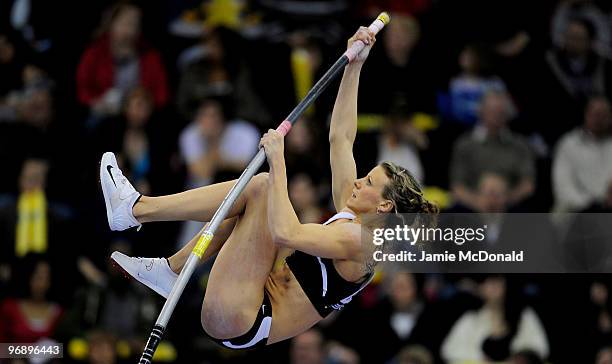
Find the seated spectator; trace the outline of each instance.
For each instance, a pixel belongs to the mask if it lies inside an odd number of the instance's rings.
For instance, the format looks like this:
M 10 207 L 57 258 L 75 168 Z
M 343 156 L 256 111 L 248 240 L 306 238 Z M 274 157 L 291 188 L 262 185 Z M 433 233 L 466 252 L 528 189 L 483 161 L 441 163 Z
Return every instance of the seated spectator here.
M 609 287 L 606 283 L 599 281 L 591 283 L 590 292 L 590 304 L 591 306 L 589 312 L 593 314 L 586 320 L 589 324 L 591 344 L 595 349 L 602 347 L 608 344 L 612 341 L 612 300 L 609 293 Z
M 565 91 L 566 95 L 579 104 L 584 103 L 589 96 L 597 94 L 610 94 L 610 67 L 609 62 L 595 51 L 594 42 L 598 35 L 592 23 L 588 20 L 573 17 L 567 24 L 563 30 L 563 40 L 546 53 L 546 60 L 552 74 L 556 80 L 557 86 Z
M 610 102 L 605 97 L 594 97 L 589 100 L 584 113 L 584 121 L 582 126 L 568 133 L 559 141 L 554 158 L 552 172 L 552 180 L 556 211 L 577 211 L 587 208 L 590 204 L 603 203 L 608 185 L 612 179 L 612 137 L 609 133 L 612 129 L 612 114 Z
M 141 87 L 136 87 L 127 94 L 122 107 L 122 114 L 116 118 L 105 120 L 94 135 L 98 155 L 108 151 L 113 151 L 122 162 L 122 166 L 128 177 L 142 194 L 151 194 L 151 174 L 155 164 L 166 160 L 165 156 L 153 153 L 157 150 L 164 149 L 151 138 L 157 135 L 151 130 L 155 127 L 156 117 L 152 98 L 148 91 Z
M 223 108 L 217 100 L 207 99 L 201 103 L 193 122 L 182 131 L 179 138 L 179 144 L 181 155 L 187 166 L 188 174 L 187 181 L 188 189 L 207 185 L 213 183 L 216 179 L 223 180 L 229 180 L 238 177 L 258 150 L 260 135 L 259 131 L 249 122 L 238 119 L 226 122 Z M 186 222 L 183 226 L 179 242 L 188 242 L 201 228 L 203 223 L 195 222 Z
M 598 353 L 596 359 L 595 364 L 612 364 L 612 346 L 606 346 L 608 347 L 603 347 Z
M 142 86 L 151 93 L 155 107 L 163 107 L 167 102 L 169 97 L 165 70 L 159 53 L 144 41 L 141 35 L 141 9 L 131 3 L 118 3 L 112 7 L 104 17 L 97 37 L 84 52 L 77 70 L 77 92 L 79 101 L 89 107 L 93 116 L 97 117 L 118 114 L 123 98 L 127 92 L 137 86 Z
M 321 173 L 328 168 L 328 164 L 327 155 L 321 151 L 320 142 L 316 137 L 314 125 L 316 121 L 303 115 L 293 126 L 290 133 L 288 133 L 285 139 L 286 161 L 288 177 L 301 173 L 305 173 L 311 176 L 321 176 Z
M 509 189 L 508 182 L 502 176 L 492 173 L 484 173 L 478 185 L 476 204 L 477 207 L 476 212 L 487 214 L 494 214 L 503 213 L 508 210 Z
M 215 174 L 222 171 L 236 175 L 240 174 L 257 151 L 260 137 L 257 129 L 249 122 L 239 119 L 226 122 L 223 108 L 219 102 L 208 98 L 202 102 L 199 108 L 194 121 L 185 128 L 181 133 L 179 142 L 181 154 L 187 166 L 189 174 L 189 183 L 190 187 L 206 185 L 212 183 L 215 178 Z
M 74 226 L 68 226 L 72 218 L 72 211 L 63 204 L 48 200 L 47 179 L 49 165 L 47 161 L 40 159 L 26 159 L 22 166 L 18 181 L 18 193 L 14 195 L 7 195 L 0 199 L 0 242 L 0 262 L 13 263 L 30 253 L 36 253 L 47 254 L 52 261 L 63 259 L 69 259 L 70 255 L 62 249 L 60 244 L 64 243 L 68 229 L 74 234 Z
M 16 286 L 23 291 L 20 298 L 7 298 L 0 305 L 0 342 L 25 343 L 34 343 L 46 338 L 53 338 L 58 322 L 62 316 L 63 310 L 60 306 L 50 301 L 47 295 L 51 287 L 51 268 L 49 262 L 41 256 L 31 255 L 20 261 L 14 279 L 21 281 Z
M 429 73 L 430 65 L 424 49 L 421 45 L 421 27 L 418 20 L 411 16 L 391 14 L 393 20 L 379 36 L 379 40 L 383 47 L 372 53 L 370 57 L 369 72 L 363 73 L 360 91 L 360 108 L 361 112 L 385 114 L 397 103 L 403 101 L 407 102 L 409 111 L 414 112 L 425 112 L 434 113 L 435 93 Z
M 136 282 L 125 279 L 122 270 L 107 260 L 104 269 L 97 268 L 88 258 L 78 258 L 79 271 L 86 282 L 74 294 L 71 300 L 72 304 L 61 324 L 61 333 L 67 337 L 83 336 L 88 330 L 102 329 L 112 333 L 119 339 L 127 341 L 132 350 L 140 351 L 144 343 L 140 334 L 148 329 L 154 319 L 156 307 L 154 299 L 142 286 L 138 286 Z M 129 247 L 122 241 L 118 241 L 111 244 L 110 251 L 116 250 L 129 253 Z
M 0 182 L 0 191 L 7 192 L 14 192 L 14 182 L 18 175 L 22 164 L 27 158 L 38 157 L 51 158 L 58 154 L 61 154 L 62 146 L 57 144 L 59 133 L 59 123 L 55 123 L 56 117 L 53 94 L 51 88 L 51 81 L 46 78 L 39 69 L 33 68 L 23 72 L 29 74 L 28 79 L 25 83 L 23 89 L 15 90 L 12 94 L 5 110 L 9 110 L 2 121 L 10 121 L 5 123 L 0 122 L 0 157 L 4 162 L 6 167 L 3 172 L 3 178 Z
M 87 335 L 87 339 L 89 348 L 88 355 L 88 363 L 93 364 L 115 364 L 117 361 L 116 338 L 110 333 L 102 331 L 92 331 Z
M 461 73 L 451 79 L 449 89 L 451 120 L 463 123 L 469 125 L 475 124 L 478 120 L 478 109 L 485 94 L 491 91 L 506 92 L 506 85 L 498 76 L 490 74 L 489 66 L 486 57 L 484 49 L 475 45 L 467 45 L 461 52 L 459 56 L 459 65 L 461 69 Z
M 385 361 L 390 359 L 402 348 L 409 344 L 431 345 L 432 331 L 432 317 L 425 302 L 419 289 L 415 275 L 408 271 L 400 270 L 389 275 L 386 283 L 385 297 L 377 303 L 375 307 L 371 309 L 372 313 L 368 326 L 376 335 L 363 341 L 377 348 L 373 353 L 366 348 L 360 348 L 360 352 L 366 362 Z
M 329 43 L 336 44 L 343 36 L 341 24 L 348 14 L 349 4 L 346 0 L 266 0 L 257 2 L 259 9 L 270 15 L 270 21 L 275 23 L 275 28 L 274 32 L 267 32 L 268 35 L 274 36 L 281 32 L 286 33 L 290 32 L 295 29 L 307 29 L 308 32 L 315 34 L 321 34 L 327 37 Z
M 291 340 L 290 353 L 290 357 L 289 364 L 322 364 L 325 362 L 324 343 L 324 339 L 321 333 L 318 329 L 314 328 L 296 336 Z
M 292 205 L 301 223 L 320 223 L 325 221 L 325 218 L 331 214 L 320 206 L 320 195 L 318 186 L 314 182 L 312 178 L 308 174 L 300 173 L 292 177 L 289 182 L 288 191 Z
M 338 342 L 332 341 L 327 346 L 326 351 L 327 353 L 325 363 L 351 364 L 358 364 L 361 362 L 358 354 L 351 347 L 343 345 Z
M 262 126 L 269 126 L 271 117 L 253 88 L 250 71 L 244 55 L 240 53 L 244 41 L 239 34 L 224 28 L 218 28 L 206 34 L 199 44 L 185 50 L 179 58 L 180 79 L 177 94 L 177 104 L 179 111 L 184 118 L 189 119 L 193 118 L 203 100 L 211 98 L 222 100 L 225 105 L 233 110 L 236 118 L 245 119 Z
M 471 227 L 475 229 L 486 226 L 481 248 L 491 253 L 509 253 L 513 251 L 524 251 L 524 262 L 519 265 L 508 262 L 498 262 L 493 265 L 487 262 L 468 262 L 447 264 L 455 272 L 471 272 L 476 273 L 487 272 L 551 272 L 560 270 L 560 255 L 561 251 L 558 247 L 557 234 L 549 218 L 544 214 L 528 214 L 511 212 L 520 212 L 521 208 L 514 208 L 510 203 L 510 196 L 511 190 L 508 182 L 502 175 L 486 172 L 481 177 L 474 195 L 473 210 L 460 205 L 447 210 L 448 214 L 443 214 L 440 219 L 440 225 L 458 228 Z M 447 250 L 457 253 L 471 249 L 466 245 L 452 246 Z
M 454 146 L 450 168 L 450 180 L 452 192 L 458 203 L 474 210 L 479 209 L 476 205 L 477 197 L 475 191 L 480 180 L 484 173 L 489 172 L 495 173 L 503 177 L 509 184 L 510 190 L 508 199 L 509 205 L 516 205 L 530 196 L 534 190 L 535 164 L 534 158 L 530 149 L 524 138 L 507 128 L 511 107 L 507 94 L 498 92 L 489 92 L 483 98 L 480 110 L 480 122 L 473 130 L 462 136 L 457 140 Z
M 538 316 L 534 310 L 527 306 L 521 306 L 511 300 L 511 296 L 508 292 L 505 278 L 497 276 L 489 276 L 480 285 L 479 289 L 483 304 L 481 308 L 475 311 L 470 311 L 461 316 L 450 331 L 443 344 L 441 350 L 443 359 L 450 363 L 459 363 L 463 361 L 499 361 L 508 360 L 513 352 L 529 349 L 533 351 L 543 358 L 547 357 L 549 353 L 548 339 Z
M 9 96 L 13 93 L 23 88 L 23 77 L 25 68 L 28 66 L 31 56 L 31 51 L 19 36 L 13 31 L 7 30 L 0 30 L 0 77 L 3 81 L 0 85 L 0 117 L 0 121 L 11 117 L 6 109 Z
M 350 364 L 359 364 L 359 357 L 354 350 L 337 342 L 326 342 L 321 332 L 316 328 L 312 328 L 293 338 L 290 345 L 290 359 L 289 363 L 294 364 L 320 364 L 327 363 Z
M 559 1 L 552 17 L 551 28 L 552 41 L 557 47 L 562 47 L 564 40 L 564 33 L 572 19 L 581 18 L 586 20 L 591 23 L 596 31 L 596 36 L 594 40 L 594 48 L 603 54 L 609 54 L 612 44 L 612 31 L 609 18 L 600 8 L 594 0 L 564 0 Z
M 9 25 L 26 41 L 32 49 L 38 53 L 36 58 L 41 58 L 49 53 L 54 49 L 54 42 L 59 32 L 60 25 L 54 20 L 61 16 L 61 10 L 49 3 L 44 1 L 31 1 L 9 0 L 3 2 L 0 6 L 0 24 L 5 25 Z
M 378 149 L 378 162 L 390 161 L 406 168 L 415 178 L 419 183 L 423 183 L 425 178 L 422 164 L 419 156 L 418 149 L 425 149 L 428 142 L 426 136 L 420 131 L 412 126 L 408 118 L 400 114 L 398 115 L 392 115 L 384 126 L 383 131 L 379 138 Z

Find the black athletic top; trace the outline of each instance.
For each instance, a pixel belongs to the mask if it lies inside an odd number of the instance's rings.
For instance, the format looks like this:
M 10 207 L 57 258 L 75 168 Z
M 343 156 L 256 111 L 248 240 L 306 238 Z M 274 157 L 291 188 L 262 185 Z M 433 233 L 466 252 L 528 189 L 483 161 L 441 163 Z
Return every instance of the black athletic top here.
M 315 308 L 322 317 L 326 317 L 334 310 L 341 310 L 345 305 L 351 301 L 353 296 L 363 289 L 372 279 L 374 273 L 370 273 L 364 278 L 362 283 L 349 282 L 340 276 L 333 263 L 333 259 L 316 257 L 296 250 L 293 254 L 286 258 L 286 262 L 296 278 L 298 282 Z M 338 219 L 354 219 L 355 216 L 347 212 L 340 212 L 328 220 L 324 225 L 326 225 Z

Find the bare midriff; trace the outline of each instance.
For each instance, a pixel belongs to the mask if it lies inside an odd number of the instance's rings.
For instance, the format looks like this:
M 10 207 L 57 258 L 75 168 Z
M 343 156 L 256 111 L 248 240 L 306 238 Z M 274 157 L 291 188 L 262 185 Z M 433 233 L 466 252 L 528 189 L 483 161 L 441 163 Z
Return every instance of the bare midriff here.
M 265 288 L 268 292 L 272 306 L 272 325 L 270 335 L 268 339 L 268 344 L 270 344 L 293 337 L 305 331 L 314 325 L 322 319 L 303 290 L 287 264 L 283 260 L 283 263 L 278 265 L 271 273 L 266 283 Z

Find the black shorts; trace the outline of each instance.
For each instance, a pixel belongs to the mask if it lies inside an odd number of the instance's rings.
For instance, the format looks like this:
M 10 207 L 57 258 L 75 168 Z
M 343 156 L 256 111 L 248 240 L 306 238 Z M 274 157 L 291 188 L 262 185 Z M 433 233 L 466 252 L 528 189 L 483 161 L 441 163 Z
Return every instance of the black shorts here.
M 270 331 L 272 319 L 272 308 L 268 294 L 268 293 L 264 288 L 264 294 L 263 301 L 253 325 L 249 331 L 241 336 L 229 339 L 216 339 L 207 334 L 212 340 L 223 347 L 237 350 L 242 349 L 247 349 L 265 346 L 267 342 Z

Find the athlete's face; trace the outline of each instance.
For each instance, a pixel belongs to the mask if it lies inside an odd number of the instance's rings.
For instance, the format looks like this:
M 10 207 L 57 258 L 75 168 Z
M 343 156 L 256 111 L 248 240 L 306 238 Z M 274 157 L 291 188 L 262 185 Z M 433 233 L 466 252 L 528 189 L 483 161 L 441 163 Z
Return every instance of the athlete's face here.
M 382 198 L 382 192 L 386 184 L 389 183 L 389 179 L 380 165 L 373 169 L 364 177 L 354 181 L 352 193 L 347 202 L 347 207 L 357 213 L 367 213 L 386 212 L 394 210 L 392 201 Z

